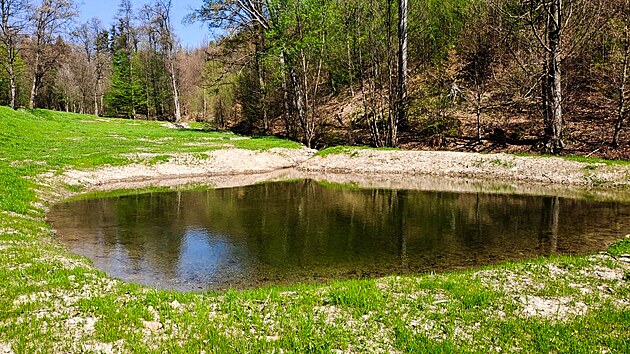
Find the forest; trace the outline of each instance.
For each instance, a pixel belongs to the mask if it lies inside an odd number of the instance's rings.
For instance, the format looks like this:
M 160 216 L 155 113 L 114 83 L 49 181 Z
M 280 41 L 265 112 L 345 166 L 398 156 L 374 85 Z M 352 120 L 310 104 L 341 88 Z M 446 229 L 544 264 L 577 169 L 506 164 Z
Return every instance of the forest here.
M 378 147 L 548 153 L 572 153 L 610 158 L 630 158 L 626 129 L 628 113 L 628 71 L 630 63 L 630 0 L 203 0 L 191 11 L 186 21 L 203 23 L 215 39 L 200 48 L 184 48 L 173 29 L 171 0 L 155 0 L 136 8 L 130 0 L 120 1 L 114 25 L 107 29 L 98 18 L 78 24 L 76 4 L 71 0 L 0 0 L 0 104 L 18 108 L 43 108 L 133 119 L 207 122 L 208 127 L 251 135 L 276 135 L 319 148 L 335 145 L 368 145 Z

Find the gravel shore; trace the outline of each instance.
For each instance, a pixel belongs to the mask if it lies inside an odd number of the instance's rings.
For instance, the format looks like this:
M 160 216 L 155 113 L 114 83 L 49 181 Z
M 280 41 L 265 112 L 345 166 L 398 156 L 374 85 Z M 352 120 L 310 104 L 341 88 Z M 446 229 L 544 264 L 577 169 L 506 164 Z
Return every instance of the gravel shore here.
M 587 186 L 622 186 L 630 184 L 630 165 L 576 162 L 556 157 L 524 157 L 505 154 L 485 154 L 458 152 L 425 151 L 355 150 L 350 153 L 315 156 L 298 166 L 301 170 L 310 171 L 361 174 L 399 174 L 411 176 L 420 175 L 473 178 L 507 182 L 514 181 Z
M 70 170 L 60 176 L 42 176 L 47 182 L 76 186 L 82 191 L 132 189 L 148 187 L 170 187 L 192 183 L 209 185 L 217 188 L 240 186 L 272 180 L 308 178 L 338 183 L 350 183 L 369 188 L 393 188 L 474 192 L 502 192 L 525 194 L 583 196 L 587 193 L 593 194 L 600 198 L 630 200 L 630 193 L 623 187 L 630 185 L 630 165 L 618 164 L 576 162 L 554 157 L 526 157 L 503 154 L 484 154 L 453 152 L 377 150 L 359 149 L 339 154 L 317 155 L 315 150 L 305 149 L 271 149 L 267 151 L 255 151 L 236 149 L 228 149 L 209 152 L 204 156 L 185 154 L 173 154 L 168 161 L 154 164 L 141 161 L 125 166 L 108 167 L 86 171 Z M 64 195 L 52 199 L 64 199 Z

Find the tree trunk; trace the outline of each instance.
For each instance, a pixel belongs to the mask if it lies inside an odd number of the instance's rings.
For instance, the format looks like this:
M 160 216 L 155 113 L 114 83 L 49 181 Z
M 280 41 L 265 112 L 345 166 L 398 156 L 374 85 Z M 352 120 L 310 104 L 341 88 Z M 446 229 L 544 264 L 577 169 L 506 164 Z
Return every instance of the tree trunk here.
M 290 67 L 290 74 L 292 82 L 294 93 L 295 108 L 297 112 L 298 119 L 303 126 L 303 129 L 307 118 L 307 114 L 304 101 L 304 94 L 302 86 L 300 82 L 294 69 Z M 308 139 L 304 131 L 304 137 L 307 147 L 311 148 L 311 143 Z
M 302 81 L 300 87 L 300 94 L 303 98 L 303 109 L 304 111 L 301 117 L 301 123 L 303 131 L 305 142 L 308 147 L 312 148 L 313 137 L 313 133 L 314 129 L 312 129 L 311 120 L 309 117 L 310 100 L 309 99 L 309 88 L 308 71 L 307 62 L 305 54 L 302 49 L 300 52 L 301 61 L 301 65 Z
M 13 61 L 11 61 L 8 66 L 10 85 L 10 107 L 15 110 L 17 108 L 16 106 L 16 102 L 17 88 L 15 76 L 14 65 Z
M 93 101 L 94 107 L 94 114 L 95 116 L 99 116 L 99 112 L 98 97 L 98 90 L 99 86 L 98 81 L 97 84 L 95 86 Z
M 35 57 L 34 70 L 33 80 L 32 84 L 30 97 L 29 102 L 29 109 L 34 109 L 35 107 L 35 101 L 37 92 L 39 88 L 39 84 L 40 80 L 39 78 L 40 74 L 39 65 L 40 67 L 40 54 L 38 50 Z
M 407 129 L 408 125 L 407 118 L 407 80 L 408 52 L 407 48 L 408 34 L 407 28 L 408 22 L 408 0 L 398 0 L 399 11 L 398 38 L 398 81 L 397 114 L 397 124 L 403 129 Z M 393 126 L 393 134 L 392 145 L 397 144 L 397 126 Z
M 134 68 L 132 60 L 133 60 L 133 57 L 130 53 L 128 56 L 130 70 L 129 75 L 129 82 L 131 86 L 130 88 L 131 100 L 131 112 L 127 112 L 128 114 L 131 113 L 131 117 L 128 118 L 135 119 L 136 117 L 136 108 L 135 106 L 136 102 L 134 84 Z
M 263 123 L 263 129 L 265 134 L 269 133 L 270 128 L 268 114 L 266 92 L 266 84 L 264 75 L 263 70 L 263 66 L 261 62 L 259 62 L 258 70 L 258 76 L 260 91 L 260 105 Z
M 561 151 L 563 147 L 563 143 L 562 139 L 563 135 L 562 96 L 561 73 L 560 63 L 561 61 L 561 45 L 562 21 L 561 15 L 562 11 L 562 0 L 552 0 L 549 12 L 549 23 L 547 32 L 549 49 L 547 70 L 548 110 L 549 113 L 545 123 L 545 140 L 547 144 L 547 150 L 551 153 L 555 154 Z
M 482 111 L 481 107 L 481 99 L 482 101 L 481 92 L 481 87 L 477 87 L 476 98 L 476 113 L 477 133 L 477 142 L 481 141 L 481 111 Z
M 295 133 L 295 123 L 292 118 L 292 115 L 290 109 L 289 95 L 286 69 L 285 54 L 283 50 L 280 54 L 279 62 L 281 70 L 282 79 L 282 83 L 284 111 L 285 130 L 288 137 L 292 139 L 296 139 L 297 137 Z
M 624 28 L 624 53 L 623 58 L 621 78 L 618 89 L 619 93 L 618 101 L 617 118 L 613 138 L 611 143 L 613 147 L 619 147 L 619 140 L 621 132 L 625 124 L 626 108 L 626 86 L 628 78 L 628 67 L 630 56 L 630 32 L 627 24 Z
M 264 72 L 264 66 L 262 58 L 262 54 L 264 50 L 264 30 L 261 26 L 259 32 L 259 40 L 256 46 L 255 52 L 256 69 L 258 77 L 259 85 L 259 91 L 260 107 L 263 123 L 263 130 L 266 135 L 270 129 L 268 115 L 266 91 L 266 82 Z
M 33 79 L 30 96 L 29 103 L 29 109 L 31 109 L 31 110 L 35 108 L 35 104 L 36 94 L 38 87 L 38 80 L 36 75 Z
M 177 84 L 175 68 L 174 63 L 174 61 L 171 57 L 170 62 L 170 73 L 173 92 L 173 96 L 175 111 L 175 122 L 180 122 L 182 117 L 181 116 L 181 112 L 179 96 Z
M 349 37 L 347 33 L 346 34 L 346 41 L 347 57 L 348 61 L 347 66 L 349 77 L 349 79 L 350 89 L 352 97 L 355 97 L 354 87 L 353 89 L 354 82 L 353 78 L 354 76 L 354 72 L 352 60 L 351 49 Z
M 202 116 L 204 122 L 207 121 L 208 110 L 208 106 L 207 91 L 205 87 L 203 87 L 202 90 L 203 101 Z
M 384 130 L 386 134 L 385 141 L 385 145 L 392 147 L 396 145 L 397 131 L 397 121 L 398 117 L 397 106 L 398 106 L 396 89 L 398 89 L 397 84 L 394 84 L 394 73 L 396 60 L 392 54 L 394 50 L 393 41 L 393 33 L 392 29 L 393 21 L 393 15 L 391 10 L 393 1 L 391 0 L 387 0 L 387 7 L 386 23 L 387 29 L 387 65 L 386 69 L 387 75 L 387 83 L 388 97 L 387 104 L 382 104 L 382 117 L 386 118 L 386 127 Z

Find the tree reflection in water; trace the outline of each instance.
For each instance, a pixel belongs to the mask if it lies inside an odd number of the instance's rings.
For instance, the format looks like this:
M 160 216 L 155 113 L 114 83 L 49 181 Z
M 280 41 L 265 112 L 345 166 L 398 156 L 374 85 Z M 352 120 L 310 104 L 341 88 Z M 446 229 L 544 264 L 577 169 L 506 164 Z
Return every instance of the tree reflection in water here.
M 550 197 L 373 189 L 346 189 L 322 185 L 309 179 L 295 182 L 278 182 L 244 187 L 191 192 L 157 193 L 73 202 L 54 206 L 49 217 L 61 238 L 73 251 L 91 258 L 97 266 L 113 276 L 148 285 L 184 290 L 255 287 L 262 284 L 300 282 L 452 270 L 555 253 L 579 254 L 603 249 L 611 242 L 621 237 L 630 224 L 630 210 L 627 205 Z

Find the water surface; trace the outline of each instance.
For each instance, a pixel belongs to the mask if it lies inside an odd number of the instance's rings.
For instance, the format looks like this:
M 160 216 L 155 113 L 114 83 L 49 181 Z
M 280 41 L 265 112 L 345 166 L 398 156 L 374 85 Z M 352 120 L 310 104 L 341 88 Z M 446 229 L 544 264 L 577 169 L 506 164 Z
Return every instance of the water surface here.
M 630 231 L 630 210 L 629 205 L 552 197 L 375 189 L 332 188 L 310 180 L 293 182 L 276 182 L 243 187 L 190 192 L 157 193 L 69 202 L 53 206 L 48 219 L 58 231 L 60 240 L 74 252 L 87 256 L 99 267 L 114 277 L 155 287 L 182 290 L 248 288 L 272 283 L 281 284 L 461 269 L 550 254 L 582 254 L 601 250 Z

